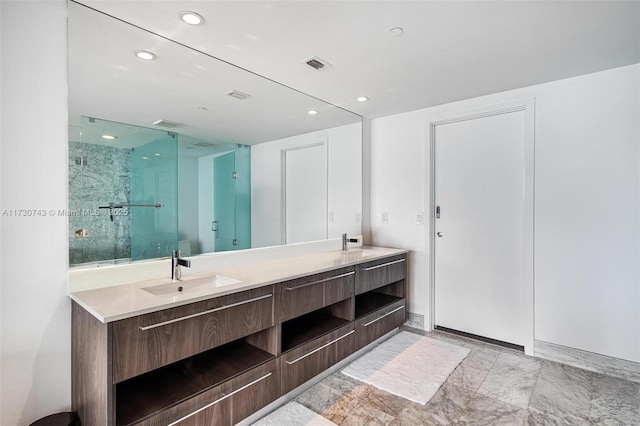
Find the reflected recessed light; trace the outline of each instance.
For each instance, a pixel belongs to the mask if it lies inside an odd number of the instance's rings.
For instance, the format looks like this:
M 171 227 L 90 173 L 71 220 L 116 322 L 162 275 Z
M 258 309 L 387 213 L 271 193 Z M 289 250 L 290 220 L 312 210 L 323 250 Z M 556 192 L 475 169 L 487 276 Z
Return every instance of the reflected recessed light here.
M 180 19 L 184 22 L 191 25 L 199 25 L 203 23 L 204 22 L 204 18 L 200 15 L 194 12 L 190 11 L 183 11 L 179 13 Z
M 112 140 L 116 139 L 116 136 L 106 134 L 101 136 L 103 137 L 101 138 L 108 140 Z
M 139 51 L 135 51 L 135 56 L 140 59 L 149 61 L 152 60 L 156 59 L 156 55 L 153 53 L 149 51 L 143 50 L 137 50 Z
M 309 110 L 308 113 L 310 115 L 314 115 L 318 114 L 318 111 L 314 110 Z
M 365 102 L 369 100 L 369 98 L 365 96 L 360 96 L 362 97 L 358 97 L 357 100 L 359 102 Z
M 400 36 L 402 35 L 404 31 L 403 28 L 399 27 L 394 27 L 396 28 L 393 28 L 389 31 L 390 35 L 395 36 Z
M 147 160 L 149 158 L 147 156 L 143 156 L 142 158 L 143 160 Z
M 153 154 L 156 156 L 160 156 L 162 154 L 158 153 Z

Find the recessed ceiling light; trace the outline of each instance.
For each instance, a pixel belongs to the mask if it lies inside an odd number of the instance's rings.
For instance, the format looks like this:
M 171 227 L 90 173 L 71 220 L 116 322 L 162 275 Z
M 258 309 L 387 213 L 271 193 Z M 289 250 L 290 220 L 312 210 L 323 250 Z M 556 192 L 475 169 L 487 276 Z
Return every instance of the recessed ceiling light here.
M 396 28 L 392 28 L 389 32 L 392 36 L 400 36 L 402 35 L 404 31 L 403 28 L 399 27 L 394 27 Z
M 149 158 L 146 156 L 142 156 L 143 161 L 144 160 L 147 160 Z
M 308 113 L 310 115 L 314 115 L 318 114 L 318 111 L 314 110 L 309 110 Z
M 101 138 L 108 140 L 112 140 L 116 139 L 116 136 L 111 135 L 107 134 L 105 134 L 101 136 L 103 137 Z
M 153 154 L 156 156 L 160 156 L 162 154 L 158 153 Z
M 359 102 L 365 102 L 369 100 L 369 98 L 365 96 L 360 96 L 362 97 L 358 97 L 357 100 Z
M 191 25 L 199 25 L 203 23 L 204 22 L 204 18 L 200 15 L 194 12 L 190 11 L 183 11 L 179 13 L 180 19 L 184 22 Z
M 149 51 L 143 50 L 137 50 L 139 51 L 135 51 L 135 56 L 140 59 L 149 61 L 152 60 L 156 59 L 156 55 L 153 53 Z

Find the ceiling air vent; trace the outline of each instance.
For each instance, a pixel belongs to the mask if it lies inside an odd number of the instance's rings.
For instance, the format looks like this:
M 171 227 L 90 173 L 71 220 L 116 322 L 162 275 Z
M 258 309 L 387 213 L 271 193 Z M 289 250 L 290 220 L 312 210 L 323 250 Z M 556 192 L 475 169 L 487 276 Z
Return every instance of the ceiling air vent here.
M 204 142 L 198 142 L 194 144 L 193 145 L 193 146 L 200 147 L 209 147 L 214 145 L 215 144 Z
M 161 119 L 154 122 L 153 121 L 153 125 L 159 126 L 167 128 L 173 128 L 177 127 L 182 126 L 182 123 L 169 121 L 170 120 L 168 120 Z
M 325 68 L 326 67 L 331 66 L 328 62 L 322 59 L 315 56 L 313 56 L 301 61 L 301 62 L 316 70 L 321 70 Z
M 247 99 L 251 97 L 251 95 L 235 90 L 231 90 L 233 91 L 226 92 L 225 95 L 227 95 L 236 99 L 243 100 Z

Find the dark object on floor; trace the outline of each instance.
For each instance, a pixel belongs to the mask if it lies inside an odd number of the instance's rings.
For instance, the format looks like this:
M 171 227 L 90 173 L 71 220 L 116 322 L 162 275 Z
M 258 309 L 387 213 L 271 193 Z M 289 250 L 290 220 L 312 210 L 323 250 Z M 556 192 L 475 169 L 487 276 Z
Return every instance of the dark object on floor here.
M 64 412 L 50 415 L 40 419 L 31 424 L 30 426 L 80 426 L 80 422 L 75 412 Z

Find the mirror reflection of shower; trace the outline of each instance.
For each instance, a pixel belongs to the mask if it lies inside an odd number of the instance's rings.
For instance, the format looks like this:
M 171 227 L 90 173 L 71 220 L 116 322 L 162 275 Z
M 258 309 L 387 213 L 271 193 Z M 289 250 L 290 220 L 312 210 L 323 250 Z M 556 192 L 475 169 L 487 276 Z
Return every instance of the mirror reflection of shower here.
M 201 175 L 208 170 L 199 170 L 199 164 L 212 163 L 210 174 L 213 173 L 213 159 L 223 152 L 245 151 L 247 173 L 250 168 L 250 147 L 230 145 L 214 145 L 201 143 L 171 131 L 147 128 L 82 116 L 79 125 L 70 126 L 69 159 L 69 265 L 96 265 L 127 262 L 169 256 L 172 250 L 180 248 L 185 256 L 199 254 L 205 246 L 211 251 L 210 246 L 216 235 L 211 231 L 203 233 L 199 222 L 213 221 L 213 206 L 208 207 L 208 199 L 213 200 L 214 193 L 204 194 L 205 204 L 200 208 L 203 192 L 210 184 L 200 185 Z M 243 237 L 226 249 L 218 242 L 218 250 L 250 248 L 250 240 Z M 230 200 L 215 199 L 219 206 L 235 206 L 235 196 Z M 242 207 L 246 211 L 230 216 L 250 217 L 250 203 Z M 245 231 L 250 237 L 250 223 L 244 224 L 240 220 L 240 235 Z M 250 194 L 250 187 L 239 186 L 240 200 L 244 191 Z M 246 179 L 242 179 L 242 184 L 250 182 L 248 174 Z M 235 233 L 239 224 L 233 223 Z M 201 219 L 203 212 L 207 217 Z

